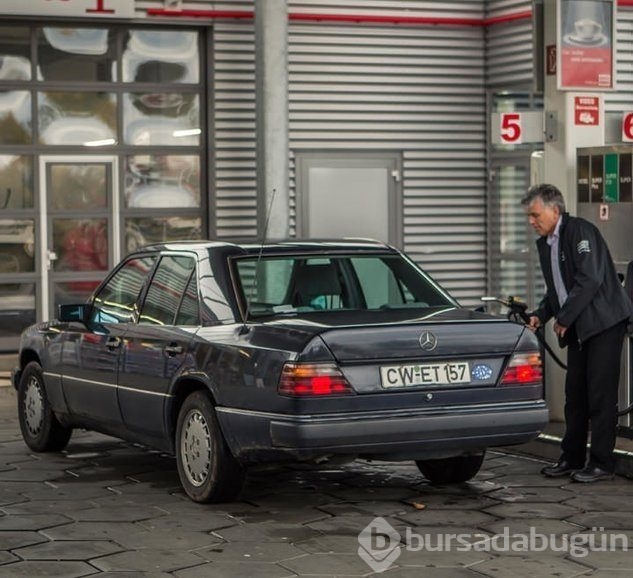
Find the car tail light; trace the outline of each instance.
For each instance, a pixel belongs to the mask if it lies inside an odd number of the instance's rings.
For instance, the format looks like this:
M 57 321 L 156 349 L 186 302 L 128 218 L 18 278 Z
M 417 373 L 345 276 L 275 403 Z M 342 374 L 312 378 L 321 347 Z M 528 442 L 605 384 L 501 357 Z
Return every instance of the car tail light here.
M 299 397 L 306 397 L 354 394 L 353 389 L 340 370 L 335 364 L 321 364 L 287 363 L 283 366 L 278 388 L 278 392 L 283 395 Z
M 501 378 L 500 385 L 504 386 L 523 385 L 541 383 L 543 375 L 541 357 L 539 352 L 531 352 L 529 353 L 519 353 L 512 356 Z

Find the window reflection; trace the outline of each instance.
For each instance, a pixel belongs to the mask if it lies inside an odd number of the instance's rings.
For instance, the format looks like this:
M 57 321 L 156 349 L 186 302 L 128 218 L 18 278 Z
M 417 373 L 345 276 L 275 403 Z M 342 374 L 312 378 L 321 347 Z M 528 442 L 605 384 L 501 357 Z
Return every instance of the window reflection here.
M 169 145 L 192 146 L 198 145 L 200 140 L 199 119 L 199 98 L 196 93 L 146 92 L 144 93 L 131 93 L 123 95 L 123 124 L 125 128 L 125 140 L 127 144 L 138 145 Z
M 132 30 L 126 38 L 122 58 L 123 82 L 189 83 L 199 83 L 199 62 L 197 36 L 196 32 L 178 31 L 162 31 L 155 29 L 151 30 Z
M 17 351 L 21 330 L 36 322 L 36 308 L 35 285 L 30 283 L 16 283 L 8 284 L 0 284 L 0 351 Z
M 58 258 L 54 263 L 54 271 L 104 271 L 108 269 L 108 242 L 107 223 L 105 219 L 53 219 L 53 239 L 54 249 Z
M 0 155 L 0 209 L 10 209 L 33 208 L 33 164 L 32 157 L 28 156 L 14 155 Z
M 201 238 L 201 217 L 193 216 L 188 216 L 141 218 L 127 218 L 125 231 L 127 252 L 131 252 L 147 244 L 165 241 L 172 241 Z
M 38 93 L 38 120 L 40 139 L 40 143 L 56 145 L 83 144 L 111 139 L 116 140 L 117 133 L 116 126 L 116 98 L 114 94 L 99 92 L 52 92 Z
M 160 208 L 180 207 L 185 208 L 200 207 L 200 188 L 199 157 L 192 155 L 148 155 L 133 155 L 126 159 L 125 192 L 125 203 L 127 207 Z
M 33 220 L 0 219 L 0 274 L 5 274 L 27 272 L 33 272 L 35 263 L 34 256 L 34 232 L 35 228 Z
M 31 80 L 30 42 L 30 33 L 29 29 L 25 27 L 10 26 L 0 26 L 0 80 Z
M 29 91 L 19 91 L 0 91 L 0 144 L 31 144 L 31 97 Z
M 45 27 L 38 32 L 38 80 L 52 81 L 74 80 L 85 81 L 116 81 L 116 58 L 114 37 L 107 29 L 87 28 L 77 28 Z
M 57 210 L 74 210 L 102 208 L 107 207 L 107 168 L 105 164 L 60 164 L 49 164 L 50 176 L 48 184 L 48 195 L 51 208 Z

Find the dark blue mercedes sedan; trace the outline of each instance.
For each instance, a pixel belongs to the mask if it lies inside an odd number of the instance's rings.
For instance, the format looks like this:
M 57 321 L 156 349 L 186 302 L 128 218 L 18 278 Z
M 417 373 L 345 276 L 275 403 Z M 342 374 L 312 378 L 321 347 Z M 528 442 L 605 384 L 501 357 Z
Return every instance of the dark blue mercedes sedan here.
M 62 305 L 57 319 L 31 326 L 23 333 L 14 377 L 22 435 L 27 445 L 37 452 L 63 450 L 75 427 L 94 430 L 175 454 L 182 486 L 192 501 L 230 501 L 239 495 L 248 465 L 292 461 L 326 463 L 331 459 L 414 460 L 422 474 L 433 483 L 460 483 L 477 475 L 487 447 L 524 443 L 538 435 L 549 419 L 543 396 L 541 355 L 535 335 L 521 324 L 464 308 L 405 255 L 392 247 L 374 241 L 295 241 L 259 245 L 218 242 L 183 242 L 149 246 L 127 256 L 106 278 L 86 304 Z

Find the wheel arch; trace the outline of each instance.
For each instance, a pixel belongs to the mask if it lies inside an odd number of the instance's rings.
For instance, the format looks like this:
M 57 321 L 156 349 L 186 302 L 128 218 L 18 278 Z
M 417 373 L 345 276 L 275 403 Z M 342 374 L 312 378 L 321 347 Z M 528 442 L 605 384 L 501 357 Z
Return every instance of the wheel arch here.
M 216 405 L 216 398 L 211 387 L 201 379 L 191 376 L 185 376 L 176 381 L 172 389 L 171 395 L 171 400 L 167 409 L 167 427 L 170 445 L 173 451 L 175 451 L 175 441 L 178 417 L 181 408 L 186 398 L 195 391 L 205 391 L 209 396 L 214 408 Z

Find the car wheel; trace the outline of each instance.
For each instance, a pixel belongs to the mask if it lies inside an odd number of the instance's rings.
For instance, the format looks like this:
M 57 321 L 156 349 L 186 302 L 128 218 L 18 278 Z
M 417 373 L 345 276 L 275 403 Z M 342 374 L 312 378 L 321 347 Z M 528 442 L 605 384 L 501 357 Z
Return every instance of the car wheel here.
M 234 500 L 241 491 L 245 477 L 244 470 L 231 453 L 222 435 L 210 396 L 202 391 L 196 391 L 188 396 L 181 407 L 178 418 L 176 437 L 176 454 L 179 477 L 186 493 L 195 502 L 224 502 Z
M 480 453 L 439 459 L 419 460 L 416 464 L 421 473 L 431 482 L 437 484 L 448 484 L 465 482 L 473 478 L 479 471 L 485 456 L 485 451 Z
M 61 424 L 53 413 L 47 395 L 41 366 L 36 362 L 30 362 L 23 371 L 18 388 L 18 412 L 20 426 L 23 438 L 28 447 L 37 452 L 60 451 L 65 448 L 72 434 L 72 429 Z

